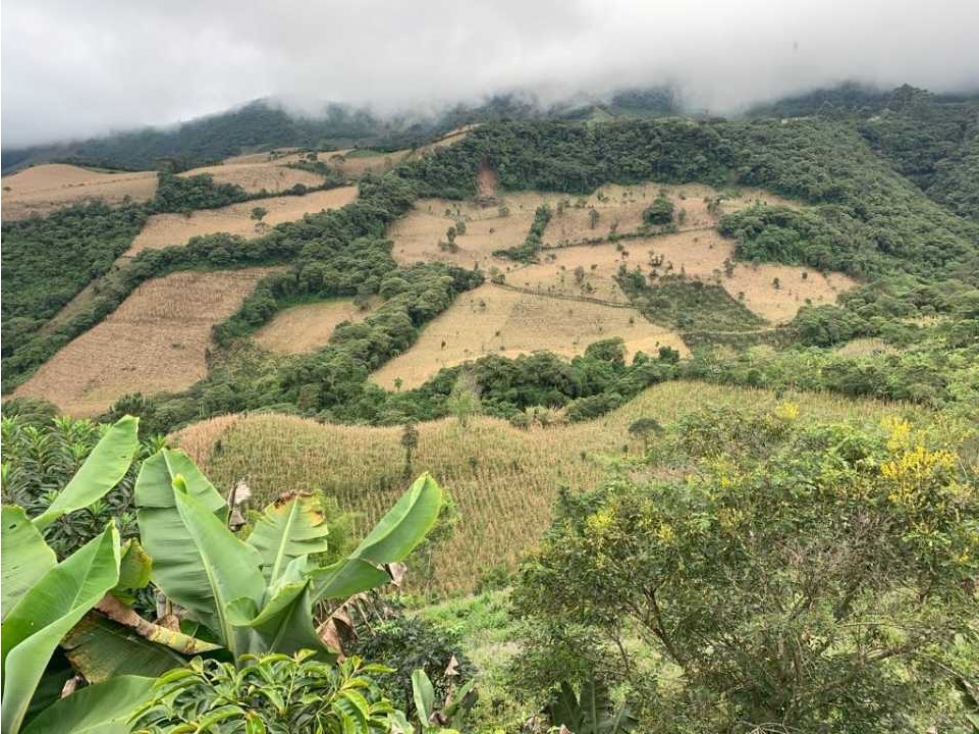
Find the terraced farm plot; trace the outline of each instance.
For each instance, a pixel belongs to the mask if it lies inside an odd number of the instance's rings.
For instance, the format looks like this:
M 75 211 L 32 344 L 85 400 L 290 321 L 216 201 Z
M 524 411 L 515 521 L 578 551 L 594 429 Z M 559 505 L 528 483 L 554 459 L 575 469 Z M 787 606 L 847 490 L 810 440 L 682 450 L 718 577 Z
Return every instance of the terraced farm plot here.
M 517 269 L 507 275 L 507 283 L 551 295 L 586 295 L 618 303 L 627 302 L 614 280 L 623 264 L 629 271 L 639 267 L 647 275 L 655 269 L 660 275 L 685 273 L 687 277 L 720 284 L 735 299 L 741 300 L 748 309 L 773 322 L 790 321 L 802 306 L 809 302 L 815 305 L 833 303 L 838 295 L 855 286 L 855 281 L 840 273 L 823 274 L 803 267 L 768 264 L 753 265 L 733 262 L 734 242 L 721 236 L 716 230 L 709 229 L 619 241 L 618 245 L 608 244 L 589 245 L 556 249 L 544 252 L 542 263 Z M 662 258 L 662 265 L 653 266 L 654 258 Z M 574 276 L 578 268 L 582 278 Z M 734 267 L 727 276 L 730 263 Z
M 478 266 L 486 270 L 493 264 L 502 270 L 511 269 L 516 265 L 511 261 L 492 257 L 492 251 L 520 245 L 526 237 L 538 206 L 545 203 L 556 204 L 557 197 L 529 192 L 506 194 L 499 207 L 482 207 L 472 203 L 437 199 L 421 199 L 410 213 L 393 224 L 387 235 L 394 241 L 393 255 L 398 262 L 405 264 L 426 261 L 439 261 L 467 268 Z M 457 236 L 455 252 L 440 246 L 439 242 L 447 242 L 446 231 L 460 220 L 465 221 L 465 233 Z M 507 207 L 507 214 L 501 214 L 501 206 Z
M 250 193 L 258 193 L 264 190 L 272 194 L 286 191 L 299 184 L 311 187 L 323 185 L 324 177 L 311 172 L 288 167 L 277 160 L 264 161 L 266 162 L 230 163 L 193 169 L 178 175 L 185 177 L 203 174 L 211 175 L 216 184 L 235 184 Z
M 613 307 L 592 303 L 544 297 L 518 292 L 489 283 L 459 296 L 449 309 L 426 326 L 416 344 L 405 353 L 386 363 L 372 376 L 375 382 L 390 389 L 400 377 L 404 388 L 418 387 L 441 369 L 490 354 L 512 357 L 540 350 L 548 350 L 568 357 L 583 353 L 589 344 L 610 337 L 623 337 L 630 354 L 640 351 L 655 353 L 660 346 L 670 346 L 686 354 L 687 350 L 681 339 L 669 330 L 650 323 L 634 309 Z
M 414 473 L 428 471 L 450 491 L 459 509 L 460 523 L 451 539 L 437 551 L 428 589 L 440 592 L 469 593 L 484 572 L 502 562 L 513 569 L 522 555 L 537 544 L 551 517 L 552 505 L 562 484 L 577 492 L 596 486 L 605 470 L 596 455 L 639 451 L 642 446 L 629 435 L 627 427 L 640 417 L 655 418 L 664 425 L 706 404 L 773 409 L 781 403 L 774 392 L 690 382 L 671 382 L 651 387 L 621 408 L 595 421 L 522 431 L 501 420 L 478 417 L 463 431 L 454 419 L 420 424 L 418 447 L 413 460 Z M 325 425 L 299 417 L 275 415 L 214 418 L 180 431 L 174 439 L 197 459 L 222 493 L 247 474 L 257 507 L 285 491 L 322 490 L 335 497 L 343 508 L 364 514 L 359 521 L 362 532 L 379 519 L 404 490 L 404 450 L 400 444 L 401 428 Z M 860 419 L 877 420 L 886 415 L 905 415 L 908 406 L 818 394 L 789 393 L 783 399 L 801 406 L 802 417 L 813 416 L 833 420 Z M 212 451 L 219 439 L 222 451 Z
M 101 199 L 110 204 L 118 204 L 128 198 L 134 201 L 148 201 L 155 195 L 157 184 L 157 173 L 152 171 L 130 172 L 103 172 L 66 164 L 44 164 L 25 169 L 2 179 L 2 215 L 4 220 L 22 219 L 35 215 L 45 215 L 56 209 L 89 200 Z
M 134 291 L 117 310 L 100 323 L 65 346 L 14 394 L 39 397 L 52 401 L 66 413 L 75 416 L 90 416 L 102 412 L 123 395 L 138 392 L 149 393 L 185 390 L 206 375 L 206 352 L 210 344 L 212 326 L 222 321 L 237 309 L 258 280 L 274 269 L 268 267 L 218 272 L 182 272 L 146 282 Z
M 318 303 L 312 303 L 295 306 L 280 312 L 254 335 L 255 340 L 266 349 L 282 354 L 296 354 L 310 352 L 326 346 L 336 326 L 345 321 L 358 322 L 364 319 L 371 311 L 371 307 L 360 309 L 349 299 L 339 299 Z
M 222 232 L 249 238 L 260 237 L 267 228 L 285 222 L 298 220 L 308 213 L 315 213 L 325 210 L 339 208 L 355 200 L 357 196 L 357 186 L 347 186 L 321 191 L 317 191 L 301 196 L 287 196 L 267 198 L 240 203 L 217 209 L 194 211 L 190 215 L 178 214 L 152 215 L 125 255 L 133 256 L 145 249 L 157 249 L 173 245 L 183 245 L 192 237 Z M 251 217 L 256 206 L 268 211 L 260 223 Z

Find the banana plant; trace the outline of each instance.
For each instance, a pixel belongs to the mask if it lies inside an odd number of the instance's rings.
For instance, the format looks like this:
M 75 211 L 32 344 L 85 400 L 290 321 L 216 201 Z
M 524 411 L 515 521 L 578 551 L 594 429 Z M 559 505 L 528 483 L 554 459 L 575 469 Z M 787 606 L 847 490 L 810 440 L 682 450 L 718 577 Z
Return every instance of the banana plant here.
M 64 637 L 90 609 L 119 584 L 121 554 L 118 531 L 111 523 L 102 534 L 59 563 L 54 553 L 44 540 L 42 530 L 62 516 L 85 507 L 102 497 L 125 476 L 138 446 L 138 420 L 127 415 L 109 429 L 72 479 L 41 515 L 29 520 L 23 508 L 8 505 L 2 508 L 2 532 L 0 536 L 0 579 L 2 583 L 2 624 L 0 638 L 3 676 L 0 709 L 0 731 L 4 734 L 16 734 L 22 727 L 33 697 L 54 652 Z M 86 694 L 92 703 L 98 701 L 100 692 Z
M 418 668 L 411 674 L 413 697 L 421 734 L 459 734 L 479 695 L 475 689 L 475 680 L 471 680 L 455 693 L 450 690 L 444 701 L 440 703 L 436 700 L 434 687 L 424 670 Z M 394 711 L 389 718 L 393 734 L 415 734 L 415 728 L 401 711 Z
M 589 680 L 582 685 L 579 697 L 568 682 L 562 682 L 552 701 L 548 707 L 548 713 L 552 725 L 565 727 L 576 734 L 623 734 L 633 731 L 639 722 L 626 699 L 614 706 L 607 686 L 599 680 Z
M 389 576 L 384 566 L 404 559 L 425 536 L 436 520 L 442 501 L 442 491 L 428 474 L 421 476 L 352 553 L 334 564 L 322 566 L 310 558 L 326 550 L 328 529 L 310 497 L 295 494 L 267 507 L 247 540 L 241 540 L 228 527 L 228 506 L 213 486 L 183 451 L 164 449 L 145 461 L 134 487 L 142 544 L 153 559 L 152 579 L 167 598 L 184 609 L 187 619 L 205 626 L 236 661 L 244 654 L 261 655 L 272 652 L 289 655 L 308 648 L 327 658 L 334 656 L 316 632 L 313 614 L 314 605 L 325 599 L 343 599 L 388 583 Z
M 86 507 L 100 499 L 124 478 L 138 449 L 138 419 L 131 416 L 125 416 L 110 427 L 71 480 L 57 495 L 45 511 L 32 519 L 28 519 L 23 509 L 15 506 L 4 506 L 0 572 L 2 607 L 0 614 L 5 620 L 9 610 L 31 586 L 57 565 L 56 556 L 44 541 L 42 531 L 64 515 Z

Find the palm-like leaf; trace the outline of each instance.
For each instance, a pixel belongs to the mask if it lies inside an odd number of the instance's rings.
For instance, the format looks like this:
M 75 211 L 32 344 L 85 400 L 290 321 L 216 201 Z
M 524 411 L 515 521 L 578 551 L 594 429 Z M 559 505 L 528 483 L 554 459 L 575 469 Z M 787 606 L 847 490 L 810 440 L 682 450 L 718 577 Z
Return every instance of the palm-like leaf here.
M 40 532 L 28 518 L 22 508 L 14 506 L 2 506 L 2 546 L 0 546 L 0 563 L 2 570 L 0 581 L 2 588 L 2 617 L 6 618 L 8 612 L 27 590 L 57 564 L 55 553 L 45 542 Z
M 115 423 L 98 442 L 78 471 L 45 511 L 32 521 L 40 531 L 64 515 L 86 507 L 102 497 L 120 482 L 126 474 L 139 447 L 138 434 L 138 418 L 127 415 Z
M 11 609 L 2 626 L 2 664 L 3 668 L 2 723 L 3 734 L 17 734 L 35 689 L 54 651 L 63 637 L 118 581 L 120 557 L 118 531 L 111 524 L 103 534 L 92 540 L 67 559 L 50 570 L 31 587 Z
M 34 718 L 24 730 L 24 734 L 46 734 L 52 732 L 63 734 L 129 734 L 131 728 L 127 721 L 134 710 L 149 694 L 155 679 L 141 676 L 120 676 L 103 683 L 86 687 L 59 701 Z
M 324 517 L 317 509 L 314 498 L 300 495 L 268 506 L 263 515 L 256 524 L 247 542 L 261 554 L 263 575 L 270 585 L 275 585 L 291 561 L 299 557 L 324 552 L 328 549 L 328 530 Z

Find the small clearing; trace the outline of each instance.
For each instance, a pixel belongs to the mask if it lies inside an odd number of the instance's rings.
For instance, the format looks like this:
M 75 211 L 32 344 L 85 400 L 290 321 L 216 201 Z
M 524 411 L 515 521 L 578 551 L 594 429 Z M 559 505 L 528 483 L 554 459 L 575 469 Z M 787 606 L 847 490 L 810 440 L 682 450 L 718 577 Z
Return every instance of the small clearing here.
M 274 160 L 263 162 L 239 163 L 217 165 L 193 169 L 179 174 L 183 177 L 205 174 L 211 175 L 216 184 L 235 184 L 250 193 L 259 193 L 265 191 L 273 194 L 286 191 L 299 184 L 306 186 L 313 187 L 323 184 L 324 178 L 318 174 L 285 166 Z
M 372 377 L 376 383 L 391 390 L 399 377 L 405 389 L 419 386 L 441 369 L 490 354 L 511 357 L 540 350 L 547 350 L 569 357 L 583 353 L 589 344 L 610 337 L 623 337 L 630 355 L 638 351 L 654 354 L 660 346 L 669 346 L 687 355 L 687 349 L 680 338 L 668 329 L 652 324 L 633 308 L 618 308 L 594 303 L 551 298 L 514 291 L 487 283 L 458 297 L 450 308 L 427 325 L 412 348 L 382 366 Z
M 323 302 L 298 305 L 280 312 L 254 335 L 255 341 L 263 347 L 279 354 L 292 354 L 307 353 L 326 346 L 336 326 L 344 322 L 360 322 L 372 311 L 372 305 L 365 309 L 358 308 L 351 299 L 339 299 Z
M 215 272 L 181 272 L 146 282 L 138 288 L 106 319 L 65 346 L 16 391 L 14 395 L 46 398 L 71 416 L 92 416 L 104 411 L 122 395 L 138 392 L 145 394 L 185 390 L 206 375 L 212 327 L 232 314 L 253 289 L 258 280 L 275 269 L 271 268 L 252 268 L 242 270 Z
M 267 198 L 240 203 L 217 209 L 193 211 L 190 215 L 178 214 L 152 215 L 125 255 L 132 256 L 145 249 L 158 249 L 173 245 L 184 245 L 191 237 L 219 233 L 228 233 L 249 239 L 261 236 L 270 227 L 286 222 L 300 219 L 306 214 L 339 208 L 355 200 L 357 196 L 357 186 L 348 186 L 321 191 L 315 191 L 302 196 L 287 196 Z M 267 211 L 260 222 L 253 219 L 252 212 L 257 206 Z
M 157 173 L 152 171 L 128 172 L 103 172 L 66 164 L 44 164 L 25 169 L 2 179 L 2 217 L 4 221 L 27 218 L 36 215 L 45 215 L 57 209 L 90 200 L 99 199 L 111 204 L 122 203 L 127 197 L 134 201 L 149 201 L 155 194 L 157 183 Z

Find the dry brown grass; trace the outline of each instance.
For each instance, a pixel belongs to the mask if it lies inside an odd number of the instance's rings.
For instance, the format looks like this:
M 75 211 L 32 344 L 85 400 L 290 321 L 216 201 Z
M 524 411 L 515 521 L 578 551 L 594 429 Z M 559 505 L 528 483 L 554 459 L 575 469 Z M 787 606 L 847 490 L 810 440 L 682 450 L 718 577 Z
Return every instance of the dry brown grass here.
M 56 209 L 88 200 L 100 199 L 112 204 L 120 203 L 127 197 L 135 201 L 147 201 L 154 196 L 157 184 L 157 173 L 150 171 L 105 173 L 65 164 L 42 164 L 2 178 L 2 220 L 20 219 L 35 215 L 44 215 Z
M 605 338 L 622 337 L 630 354 L 640 351 L 655 353 L 660 346 L 670 346 L 686 354 L 687 350 L 681 339 L 668 329 L 651 324 L 634 309 L 552 298 L 516 292 L 487 283 L 474 290 L 459 296 L 450 308 L 427 325 L 412 348 L 387 363 L 373 375 L 373 380 L 384 387 L 392 388 L 399 377 L 404 388 L 418 387 L 444 367 L 448 367 L 489 354 L 511 357 L 540 350 L 548 350 L 568 357 L 583 353 L 588 345 Z
M 193 169 L 178 175 L 185 177 L 203 174 L 210 174 L 216 184 L 231 184 L 239 186 L 249 193 L 258 193 L 264 190 L 270 193 L 277 193 L 285 191 L 299 184 L 312 187 L 321 185 L 324 181 L 323 177 L 310 172 L 287 167 L 276 160 L 261 162 L 241 162 L 211 166 Z
M 772 409 L 780 403 L 772 392 L 691 382 L 671 382 L 652 387 L 623 407 L 595 421 L 527 431 L 517 430 L 498 419 L 476 418 L 465 431 L 453 419 L 419 424 L 419 442 L 412 468 L 415 474 L 428 470 L 451 493 L 458 506 L 461 521 L 453 537 L 436 555 L 430 590 L 463 593 L 471 591 L 483 573 L 501 563 L 513 568 L 522 555 L 535 546 L 551 517 L 552 504 L 562 483 L 577 492 L 599 484 L 605 470 L 597 455 L 639 451 L 640 447 L 628 434 L 628 426 L 640 417 L 653 417 L 665 425 L 680 415 L 708 404 Z M 400 428 L 325 425 L 295 416 L 253 415 L 238 419 L 218 418 L 181 430 L 174 439 L 191 450 L 222 493 L 247 474 L 258 505 L 285 491 L 323 490 L 337 498 L 343 508 L 363 513 L 359 524 L 362 531 L 378 520 L 405 488 Z M 811 415 L 837 421 L 852 418 L 876 419 L 908 410 L 903 406 L 820 394 L 788 392 L 783 398 L 800 405 L 802 420 Z M 207 450 L 220 438 L 221 451 Z
M 192 237 L 222 232 L 249 238 L 259 237 L 271 226 L 302 218 L 306 214 L 341 207 L 355 200 L 357 196 L 357 189 L 354 185 L 321 191 L 317 191 L 301 196 L 285 196 L 268 198 L 235 204 L 218 209 L 194 211 L 189 216 L 182 214 L 161 214 L 151 216 L 125 255 L 133 256 L 145 249 L 153 249 L 185 244 Z M 251 217 L 252 210 L 258 206 L 268 211 L 260 224 Z
M 897 348 L 877 338 L 858 338 L 846 343 L 835 350 L 837 354 L 849 357 L 857 357 L 869 355 L 877 353 L 888 354 L 894 354 L 900 352 Z
M 372 305 L 364 309 L 358 308 L 351 299 L 340 299 L 324 302 L 299 305 L 280 312 L 253 336 L 262 347 L 281 354 L 294 354 L 310 352 L 326 346 L 336 326 L 345 321 L 358 322 L 364 319 L 372 309 Z
M 274 269 L 268 267 L 206 273 L 182 272 L 146 282 L 138 288 L 105 320 L 64 347 L 14 394 L 48 399 L 72 416 L 90 416 L 106 410 L 115 400 L 128 393 L 150 393 L 183 390 L 206 375 L 206 354 L 210 344 L 212 326 L 222 321 L 237 309 L 259 279 Z

